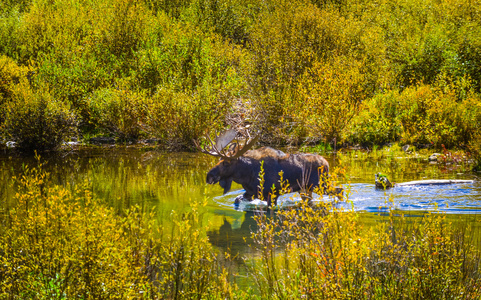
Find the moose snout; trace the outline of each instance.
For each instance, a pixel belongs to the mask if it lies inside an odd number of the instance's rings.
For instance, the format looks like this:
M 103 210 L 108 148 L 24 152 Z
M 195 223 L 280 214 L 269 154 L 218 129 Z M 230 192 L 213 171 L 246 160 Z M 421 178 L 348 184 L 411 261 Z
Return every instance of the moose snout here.
M 214 184 L 220 181 L 220 177 L 209 174 L 207 174 L 207 176 L 206 180 L 207 184 Z

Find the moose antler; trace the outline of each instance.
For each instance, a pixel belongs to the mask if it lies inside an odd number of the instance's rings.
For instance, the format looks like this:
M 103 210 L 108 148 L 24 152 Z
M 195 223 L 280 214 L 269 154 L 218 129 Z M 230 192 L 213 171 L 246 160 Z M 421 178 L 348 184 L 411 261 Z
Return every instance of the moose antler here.
M 220 157 L 225 160 L 232 160 L 236 159 L 241 156 L 255 144 L 258 140 L 258 136 L 252 139 L 251 140 L 250 135 L 251 134 L 247 133 L 242 144 L 239 139 L 233 143 L 234 140 L 238 134 L 238 131 L 233 128 L 223 132 L 216 136 L 214 143 L 208 134 L 205 135 L 206 140 L 208 140 L 210 146 L 201 147 L 198 140 L 194 140 L 194 143 L 199 150 L 203 153 L 218 157 Z

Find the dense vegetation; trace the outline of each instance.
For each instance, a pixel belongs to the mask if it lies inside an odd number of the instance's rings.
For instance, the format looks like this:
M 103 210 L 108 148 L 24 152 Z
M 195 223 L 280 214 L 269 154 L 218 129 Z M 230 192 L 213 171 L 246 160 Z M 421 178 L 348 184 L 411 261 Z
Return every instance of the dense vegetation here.
M 462 145 L 479 146 L 481 110 L 481 5 L 478 1 L 458 0 L 397 1 L 271 0 L 265 1 L 213 0 L 72 0 L 7 0 L 0 3 L 0 126 L 4 141 L 15 141 L 21 149 L 51 149 L 72 138 L 88 139 L 93 136 L 108 135 L 122 141 L 154 137 L 163 146 L 191 147 L 191 138 L 197 137 L 208 128 L 221 128 L 234 119 L 242 118 L 255 123 L 262 131 L 264 143 L 344 142 L 369 146 L 395 142 L 452 147 Z

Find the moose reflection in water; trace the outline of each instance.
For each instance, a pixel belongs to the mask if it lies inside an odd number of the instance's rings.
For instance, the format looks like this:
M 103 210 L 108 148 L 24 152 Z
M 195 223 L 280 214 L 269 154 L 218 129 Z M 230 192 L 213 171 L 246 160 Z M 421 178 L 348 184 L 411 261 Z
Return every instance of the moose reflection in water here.
M 248 150 L 257 142 L 257 137 L 253 138 L 247 133 L 244 138 L 236 139 L 240 134 L 238 130 L 230 129 L 216 136 L 215 143 L 207 134 L 206 138 L 211 146 L 201 147 L 199 142 L 195 141 L 197 148 L 203 153 L 222 158 L 221 161 L 208 172 L 206 180 L 208 184 L 219 183 L 224 190 L 224 194 L 230 190 L 232 181 L 242 185 L 245 190 L 244 194 L 236 198 L 236 204 L 242 200 L 250 201 L 255 197 L 259 199 L 261 195 L 270 207 L 272 201 L 276 202 L 278 195 L 271 193 L 271 187 L 275 187 L 276 192 L 281 190 L 279 173 L 283 171 L 283 180 L 289 184 L 289 192 L 295 192 L 300 191 L 306 193 L 310 196 L 315 188 L 322 182 L 322 187 L 326 189 L 326 180 L 329 170 L 329 163 L 321 155 L 304 153 L 292 154 L 287 154 L 281 151 L 268 147 L 264 147 L 254 150 Z M 264 191 L 259 190 L 260 183 L 259 176 L 262 167 L 264 171 Z
M 207 233 L 210 242 L 215 246 L 220 248 L 224 251 L 230 251 L 234 254 L 241 254 L 249 252 L 249 249 L 252 244 L 251 232 L 256 232 L 258 229 L 258 225 L 254 218 L 255 214 L 254 212 L 246 212 L 240 226 L 234 226 L 225 216 L 222 225 L 217 229 L 209 230 Z

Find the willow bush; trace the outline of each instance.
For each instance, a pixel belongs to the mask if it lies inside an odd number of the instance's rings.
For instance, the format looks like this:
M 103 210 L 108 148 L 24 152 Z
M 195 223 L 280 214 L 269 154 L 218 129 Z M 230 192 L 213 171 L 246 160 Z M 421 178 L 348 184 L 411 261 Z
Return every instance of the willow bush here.
M 481 170 L 481 119 L 478 118 L 477 123 L 476 121 L 477 127 L 477 129 L 474 134 L 472 139 L 469 144 L 469 150 L 473 160 L 474 160 L 474 170 L 479 171 Z
M 321 133 L 326 140 L 330 142 L 334 139 L 341 140 L 341 134 L 358 112 L 361 104 L 366 98 L 366 93 L 363 89 L 363 85 L 365 77 L 360 71 L 360 63 L 348 57 L 338 57 L 321 63 L 317 63 L 304 74 L 298 86 L 298 93 L 299 99 L 289 106 L 289 111 L 294 113 L 294 118 L 299 122 L 303 122 L 308 129 L 312 136 Z
M 15 90 L 15 86 L 21 82 L 25 83 L 27 76 L 32 70 L 32 68 L 28 66 L 20 66 L 12 59 L 6 56 L 2 55 L 0 58 L 0 124 L 4 124 L 5 120 L 6 106 L 7 100 L 11 98 L 14 94 Z M 2 126 L 0 125 L 0 129 Z
M 355 116 L 349 126 L 348 135 L 347 139 L 350 143 L 373 147 L 373 146 L 386 144 L 393 141 L 398 141 L 402 132 L 402 126 L 398 119 L 399 108 L 398 107 L 398 93 L 391 91 L 381 95 L 377 95 L 362 104 L 362 108 L 359 114 Z
M 229 109 L 228 104 L 219 99 L 215 99 L 213 95 L 205 94 L 195 94 L 191 95 L 186 93 L 175 92 L 167 90 L 161 90 L 152 96 L 149 102 L 149 109 L 146 123 L 152 135 L 158 138 L 164 143 L 174 148 L 178 148 L 189 143 L 192 139 L 196 138 L 217 125 L 219 116 L 225 116 Z
M 108 134 L 116 136 L 120 141 L 137 140 L 146 134 L 143 125 L 146 119 L 146 102 L 145 95 L 131 91 L 131 90 L 120 87 L 117 89 L 110 89 L 98 90 L 87 100 L 90 113 L 90 121 L 97 127 L 104 128 Z
M 20 84 L 15 87 L 11 101 L 7 102 L 4 107 L 5 113 L 4 131 L 6 136 L 9 140 L 14 141 L 19 149 L 32 152 L 35 150 L 43 151 L 58 148 L 72 137 L 76 137 L 77 127 L 77 122 L 75 113 L 71 110 L 69 106 L 51 96 L 48 91 L 40 90 L 33 90 L 24 84 Z
M 294 86 L 301 82 L 306 72 L 322 59 L 329 58 L 334 54 L 342 54 L 345 39 L 341 32 L 344 23 L 338 11 L 332 10 L 321 10 L 308 1 L 269 1 L 257 5 L 260 13 L 255 16 L 254 22 L 249 34 L 249 59 L 242 65 L 245 70 L 247 83 L 255 96 L 256 107 L 259 111 L 259 119 L 268 136 L 273 140 L 278 136 L 305 133 L 301 126 L 291 124 L 298 120 L 290 118 L 303 110 L 303 99 L 295 98 L 296 92 Z
M 481 104 L 479 96 L 468 86 L 463 83 L 448 83 L 444 82 L 435 86 L 423 84 L 410 87 L 401 92 L 393 91 L 376 96 L 364 103 L 364 109 L 354 117 L 350 127 L 347 139 L 352 142 L 367 145 L 377 145 L 395 141 L 400 141 L 405 144 L 430 144 L 440 148 L 442 144 L 449 148 L 458 145 L 467 145 L 472 139 L 477 130 L 479 117 L 481 110 Z

